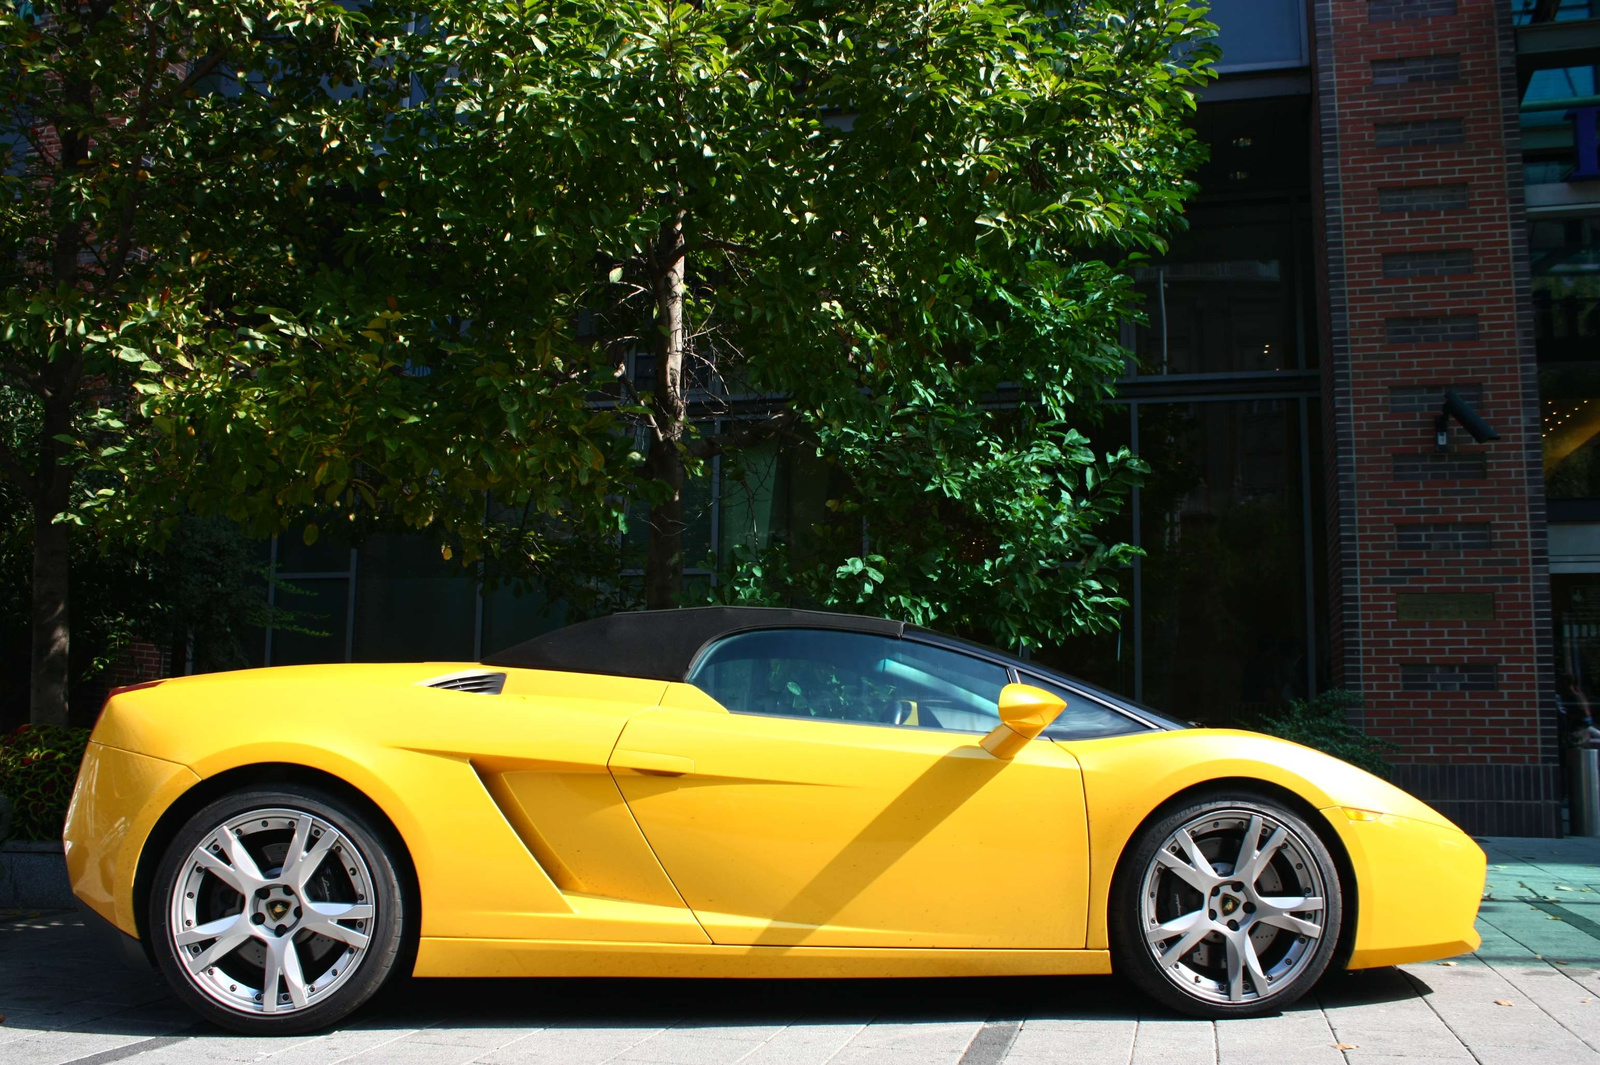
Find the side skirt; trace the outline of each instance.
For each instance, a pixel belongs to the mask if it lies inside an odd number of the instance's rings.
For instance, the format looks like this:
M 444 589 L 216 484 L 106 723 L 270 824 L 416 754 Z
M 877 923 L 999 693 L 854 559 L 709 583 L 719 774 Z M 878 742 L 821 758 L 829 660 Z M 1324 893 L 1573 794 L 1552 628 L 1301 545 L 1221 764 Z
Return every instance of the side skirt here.
M 1110 952 L 1101 950 L 1029 950 L 935 949 L 572 942 L 422 937 L 413 974 L 421 977 L 600 977 L 755 978 L 928 977 L 1023 975 L 1093 975 L 1111 973 Z

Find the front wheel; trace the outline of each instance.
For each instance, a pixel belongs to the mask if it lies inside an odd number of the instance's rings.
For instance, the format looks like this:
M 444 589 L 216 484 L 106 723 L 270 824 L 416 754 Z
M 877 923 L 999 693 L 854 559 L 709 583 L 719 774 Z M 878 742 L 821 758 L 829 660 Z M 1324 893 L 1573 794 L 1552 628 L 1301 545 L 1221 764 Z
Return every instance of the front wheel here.
M 1154 998 L 1183 1013 L 1216 1018 L 1252 1016 L 1283 1009 L 1309 990 L 1325 971 L 1336 951 L 1342 916 L 1342 898 L 1337 868 L 1325 844 L 1301 817 L 1270 797 L 1243 794 L 1213 797 L 1188 804 L 1146 826 L 1130 843 L 1119 868 L 1111 914 L 1111 943 L 1115 968 Z
M 285 787 L 242 790 L 211 803 L 192 817 L 166 849 L 157 870 L 146 924 L 157 961 L 170 984 L 192 1009 L 220 1026 L 251 1034 L 295 1034 L 331 1025 L 370 999 L 394 970 L 406 914 L 399 876 L 381 838 L 361 814 L 333 796 L 311 789 Z

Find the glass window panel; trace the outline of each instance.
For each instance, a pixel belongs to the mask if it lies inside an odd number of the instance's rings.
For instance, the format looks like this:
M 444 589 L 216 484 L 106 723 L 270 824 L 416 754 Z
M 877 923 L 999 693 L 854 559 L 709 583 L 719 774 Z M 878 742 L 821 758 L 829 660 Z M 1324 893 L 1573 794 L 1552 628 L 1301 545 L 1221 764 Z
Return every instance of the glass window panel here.
M 1555 628 L 1556 676 L 1562 731 L 1569 735 L 1594 716 L 1596 704 L 1600 702 L 1600 574 L 1552 574 L 1550 579 Z
M 1219 27 L 1217 41 L 1223 53 L 1216 67 L 1221 72 L 1306 66 L 1305 4 L 1297 0 L 1212 0 L 1207 18 Z
M 1297 368 L 1296 242 L 1288 209 L 1268 207 L 1242 212 L 1235 208 L 1191 211 L 1191 229 L 1174 240 L 1165 261 L 1136 268 L 1135 278 L 1147 320 L 1134 331 L 1139 375 L 1269 372 Z
M 482 652 L 486 656 L 565 625 L 571 620 L 564 604 L 551 602 L 541 591 L 507 582 L 486 586 L 483 599 Z
M 1540 365 L 1543 453 L 1547 495 L 1553 499 L 1600 498 L 1600 350 L 1600 218 L 1534 220 L 1528 225 L 1536 349 Z
M 1004 667 L 959 653 L 903 640 L 846 632 L 788 629 L 738 634 L 717 643 L 696 666 L 689 680 L 732 711 L 987 733 L 998 721 L 998 697 L 1009 676 Z
M 1510 0 L 1514 21 L 1518 26 L 1538 21 L 1568 21 L 1592 18 L 1597 15 L 1595 0 Z
M 276 606 L 293 612 L 295 627 L 313 631 L 298 632 L 276 627 L 272 632 L 270 665 L 314 664 L 346 661 L 349 581 L 345 578 L 312 578 L 280 583 L 275 590 Z
M 712 511 L 711 464 L 705 463 L 699 476 L 686 476 L 682 496 L 682 513 L 684 525 L 683 559 L 686 568 L 695 569 L 703 566 L 711 552 Z M 642 570 L 645 565 L 649 539 L 650 508 L 646 500 L 634 499 L 628 505 L 626 511 L 627 527 L 622 539 L 624 569 Z M 649 444 L 643 449 L 648 452 Z
M 1067 703 L 1059 716 L 1043 734 L 1047 739 L 1088 739 L 1147 731 L 1148 727 L 1131 718 L 1087 697 L 1037 676 L 1025 673 L 1020 675 L 1021 682 L 1042 688 L 1063 699 Z
M 279 573 L 317 573 L 348 572 L 350 563 L 350 544 L 339 535 L 335 522 L 319 526 L 320 536 L 316 543 L 308 545 L 304 543 L 304 526 L 297 526 L 277 538 L 276 568 Z
M 788 495 L 782 482 L 779 453 L 775 442 L 769 442 L 743 451 L 736 460 L 726 457 L 721 464 L 720 518 L 721 552 L 725 562 L 735 544 L 757 550 L 770 544 L 775 524 L 783 519 L 781 505 Z
M 369 661 L 469 660 L 473 659 L 476 601 L 476 575 L 443 558 L 438 543 L 421 536 L 378 534 L 367 537 L 358 552 L 354 647 L 356 660 Z
M 809 447 L 785 447 L 769 444 L 745 450 L 737 463 L 724 459 L 721 470 L 719 546 L 721 560 L 726 565 L 735 544 L 758 549 L 770 545 L 774 538 L 788 542 L 794 550 L 793 559 L 798 568 L 814 562 L 819 539 L 838 535 L 843 524 L 859 528 L 859 519 L 839 516 L 825 505 L 830 495 L 830 469 Z
M 1142 492 L 1143 604 L 1144 701 L 1174 716 L 1214 724 L 1248 723 L 1256 714 L 1306 692 L 1305 584 L 1298 404 L 1281 399 L 1233 402 L 1147 404 L 1140 407 L 1141 452 L 1153 469 Z

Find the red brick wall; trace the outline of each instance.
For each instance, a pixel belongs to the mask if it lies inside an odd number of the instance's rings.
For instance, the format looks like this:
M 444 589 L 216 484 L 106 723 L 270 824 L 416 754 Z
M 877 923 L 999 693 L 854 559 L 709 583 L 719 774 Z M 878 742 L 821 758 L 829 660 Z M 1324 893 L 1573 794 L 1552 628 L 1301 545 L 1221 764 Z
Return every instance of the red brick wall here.
M 1333 665 L 1336 683 L 1363 692 L 1366 730 L 1399 743 L 1397 779 L 1477 831 L 1547 834 L 1557 830 L 1546 564 L 1536 375 L 1529 329 L 1512 36 L 1501 0 L 1314 0 L 1325 289 L 1325 319 Z M 1435 451 L 1432 422 L 1446 387 L 1468 398 L 1502 438 L 1481 446 L 1452 424 L 1449 454 Z
M 110 686 L 114 687 L 134 684 L 149 680 L 172 676 L 172 666 L 168 652 L 147 641 L 135 639 L 118 659 L 111 670 Z

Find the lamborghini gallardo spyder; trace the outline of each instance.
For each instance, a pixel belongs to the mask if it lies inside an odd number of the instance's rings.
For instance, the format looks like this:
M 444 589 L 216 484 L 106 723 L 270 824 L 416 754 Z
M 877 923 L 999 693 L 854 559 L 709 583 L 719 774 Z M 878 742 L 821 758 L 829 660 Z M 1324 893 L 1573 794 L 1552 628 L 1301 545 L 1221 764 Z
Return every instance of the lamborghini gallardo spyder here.
M 854 977 L 1119 973 L 1174 1010 L 1230 1018 L 1282 1009 L 1330 970 L 1414 962 L 1474 950 L 1486 857 L 1472 840 L 1427 805 L 1345 762 L 1281 740 L 1240 731 L 1196 728 L 1005 653 L 887 620 L 780 609 L 711 607 L 614 615 L 545 634 L 481 662 L 284 667 L 164 680 L 113 693 L 93 732 L 66 824 L 67 862 L 75 894 L 161 970 L 183 1001 L 213 1022 L 245 1032 L 294 1033 L 326 1026 L 357 1008 L 393 976 Z

